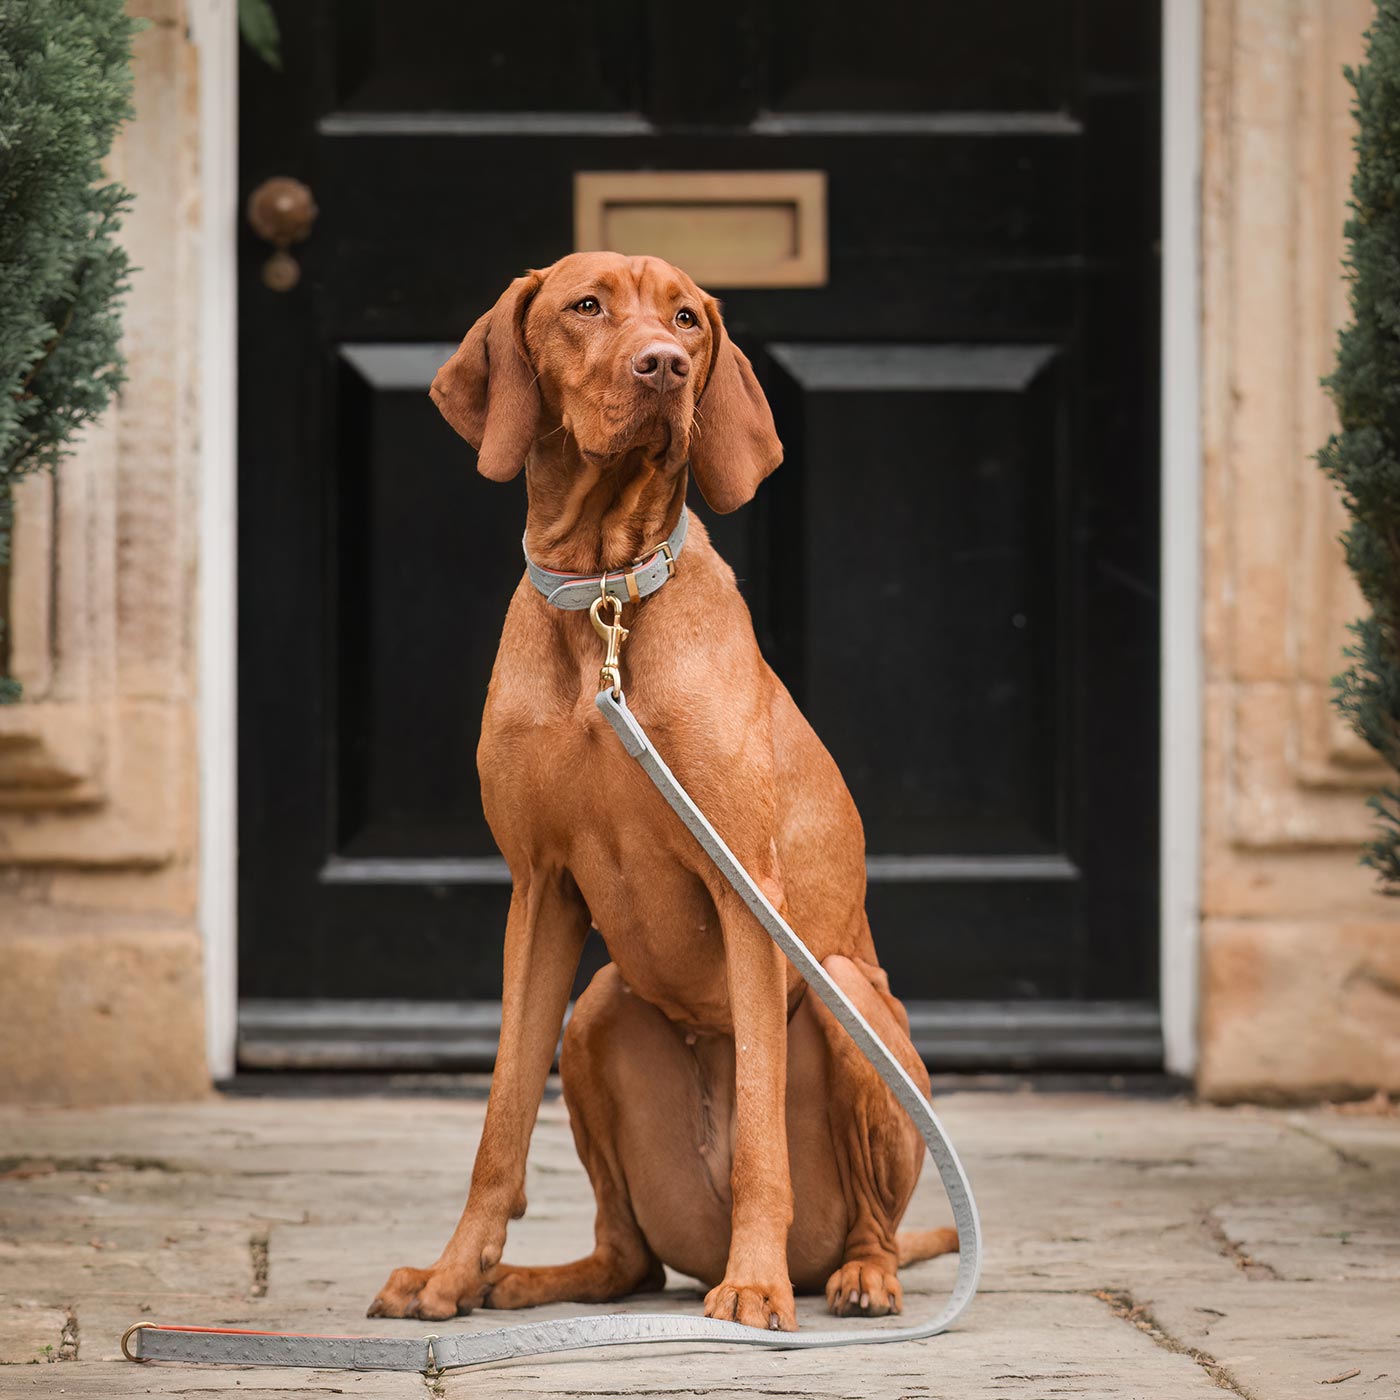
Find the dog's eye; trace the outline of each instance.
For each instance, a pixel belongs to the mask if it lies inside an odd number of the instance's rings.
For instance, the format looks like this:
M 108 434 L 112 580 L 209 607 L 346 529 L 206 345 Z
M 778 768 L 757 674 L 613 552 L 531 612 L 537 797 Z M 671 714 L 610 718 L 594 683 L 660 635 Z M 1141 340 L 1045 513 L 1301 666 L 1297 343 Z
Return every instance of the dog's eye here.
M 592 297 L 586 297 L 574 304 L 573 309 L 580 314 L 586 316 L 597 316 L 601 311 L 601 306 L 597 299 Z
M 692 328 L 699 323 L 695 313 L 687 308 L 683 308 L 675 315 L 675 323 L 680 327 L 686 329 Z

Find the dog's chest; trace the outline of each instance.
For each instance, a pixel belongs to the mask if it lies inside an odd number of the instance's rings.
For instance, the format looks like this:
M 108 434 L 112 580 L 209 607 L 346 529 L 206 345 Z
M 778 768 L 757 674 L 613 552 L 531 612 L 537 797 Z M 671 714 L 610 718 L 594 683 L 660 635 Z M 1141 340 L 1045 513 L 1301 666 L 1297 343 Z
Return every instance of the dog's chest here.
M 489 720 L 482 740 L 481 769 L 487 817 L 513 866 L 564 868 L 572 874 L 614 961 L 631 987 L 675 1020 L 705 1029 L 728 1029 L 729 1017 L 723 946 L 717 912 L 698 870 L 703 855 L 587 698 L 574 712 L 545 724 Z

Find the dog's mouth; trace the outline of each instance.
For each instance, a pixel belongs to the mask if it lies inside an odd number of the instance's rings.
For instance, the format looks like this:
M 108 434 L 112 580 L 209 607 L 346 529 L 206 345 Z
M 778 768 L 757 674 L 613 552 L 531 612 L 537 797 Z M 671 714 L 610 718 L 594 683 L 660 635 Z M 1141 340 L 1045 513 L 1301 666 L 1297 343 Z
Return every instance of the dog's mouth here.
M 688 433 L 681 419 L 688 416 L 680 406 L 658 405 L 647 414 L 629 423 L 598 441 L 586 443 L 577 430 L 573 430 L 581 455 L 592 464 L 602 465 L 626 455 L 640 451 L 649 465 L 662 469 L 676 465 L 684 457 Z

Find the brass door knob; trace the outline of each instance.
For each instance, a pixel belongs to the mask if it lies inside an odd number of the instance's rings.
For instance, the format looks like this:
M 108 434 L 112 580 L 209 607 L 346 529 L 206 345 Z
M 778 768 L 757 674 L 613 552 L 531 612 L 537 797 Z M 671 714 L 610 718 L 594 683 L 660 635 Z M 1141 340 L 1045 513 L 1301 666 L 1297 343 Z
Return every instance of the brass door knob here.
M 266 180 L 250 194 L 247 205 L 248 223 L 256 235 L 273 245 L 274 251 L 262 267 L 262 280 L 269 289 L 280 292 L 290 291 L 300 280 L 301 270 L 296 258 L 288 251 L 291 245 L 302 242 L 309 237 L 318 212 L 312 191 L 302 182 L 290 177 L 274 177 Z

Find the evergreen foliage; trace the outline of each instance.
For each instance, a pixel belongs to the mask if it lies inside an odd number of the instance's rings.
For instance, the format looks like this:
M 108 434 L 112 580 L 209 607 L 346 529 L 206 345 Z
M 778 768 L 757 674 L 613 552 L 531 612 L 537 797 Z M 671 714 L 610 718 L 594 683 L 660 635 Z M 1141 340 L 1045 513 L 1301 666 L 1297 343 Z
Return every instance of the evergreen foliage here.
M 131 115 L 130 41 L 139 24 L 126 16 L 122 0 L 0 0 L 0 570 L 8 564 L 13 484 L 24 474 L 55 465 L 77 431 L 103 411 L 122 381 L 118 310 L 130 268 L 115 237 L 129 194 L 119 185 L 104 181 L 101 166 L 120 124 Z M 16 698 L 16 686 L 5 678 L 4 638 L 0 635 L 0 701 Z
M 276 17 L 269 0 L 238 0 L 238 17 L 240 34 L 244 42 L 270 67 L 280 72 L 282 68 L 280 30 Z
M 1400 0 L 1378 0 L 1376 16 L 1368 32 L 1365 63 L 1346 74 L 1355 91 L 1354 112 L 1358 125 L 1345 265 L 1350 281 L 1351 323 L 1341 331 L 1336 369 L 1325 382 L 1337 406 L 1341 427 L 1318 454 L 1321 467 L 1339 483 L 1351 519 L 1343 538 L 1347 558 L 1370 611 L 1352 626 L 1354 641 L 1345 651 L 1350 666 L 1336 681 L 1336 703 L 1358 733 L 1394 771 L 1400 772 Z M 1393 782 L 1371 802 L 1379 824 L 1361 859 L 1377 871 L 1388 892 L 1400 892 L 1400 791 Z

